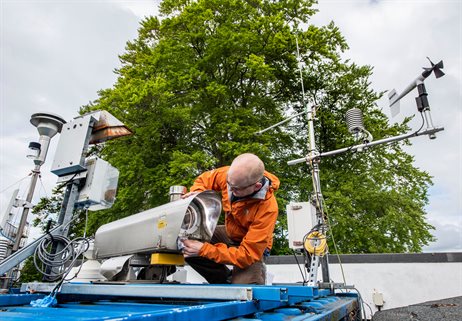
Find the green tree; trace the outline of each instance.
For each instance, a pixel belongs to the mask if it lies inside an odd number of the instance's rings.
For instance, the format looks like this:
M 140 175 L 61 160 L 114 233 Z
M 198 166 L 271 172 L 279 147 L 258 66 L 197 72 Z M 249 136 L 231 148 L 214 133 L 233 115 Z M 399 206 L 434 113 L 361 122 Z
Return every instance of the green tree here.
M 33 208 L 32 212 L 35 216 L 32 223 L 34 227 L 38 227 L 45 233 L 49 221 L 51 220 L 50 229 L 53 229 L 57 224 L 62 207 L 64 196 L 65 185 L 62 185 L 52 191 L 52 196 L 48 198 L 47 197 L 41 198 L 37 205 Z M 68 237 L 71 239 L 85 235 L 86 221 L 87 212 L 81 208 L 74 209 L 74 211 L 69 228 L 69 232 Z
M 307 154 L 307 124 L 301 117 L 287 125 L 261 135 L 254 135 L 260 130 L 282 120 L 288 115 L 303 111 L 307 103 L 317 105 L 316 142 L 321 152 L 354 144 L 343 121 L 344 112 L 354 106 L 364 111 L 366 126 L 377 139 L 402 133 L 407 130 L 407 121 L 400 125 L 390 126 L 385 116 L 373 103 L 382 95 L 370 89 L 369 79 L 373 68 L 341 60 L 341 53 L 349 48 L 334 22 L 320 27 L 308 24 L 315 12 L 313 0 L 272 0 L 204 0 L 192 1 L 164 0 L 159 7 L 163 18 L 149 17 L 141 22 L 138 38 L 127 43 L 126 52 L 120 56 L 122 67 L 116 71 L 119 76 L 113 88 L 100 91 L 97 101 L 82 108 L 81 112 L 99 109 L 108 110 L 134 131 L 132 136 L 106 143 L 100 154 L 120 170 L 119 187 L 116 204 L 111 209 L 90 215 L 89 229 L 94 232 L 101 224 L 165 203 L 169 185 L 190 185 L 196 176 L 205 170 L 229 164 L 234 157 L 243 152 L 253 152 L 261 157 L 269 170 L 277 174 L 282 182 L 278 197 L 281 213 L 277 229 L 274 253 L 287 252 L 285 205 L 290 201 L 308 200 L 312 187 L 309 169 L 303 165 L 288 167 L 287 161 Z M 359 154 L 347 153 L 321 161 L 321 182 L 332 228 L 340 253 L 418 251 L 432 239 L 424 213 L 430 176 L 412 166 L 412 158 L 396 145 L 375 148 Z M 303 66 L 303 80 L 305 99 L 300 86 L 299 65 Z M 297 54 L 297 40 L 300 48 L 299 60 Z

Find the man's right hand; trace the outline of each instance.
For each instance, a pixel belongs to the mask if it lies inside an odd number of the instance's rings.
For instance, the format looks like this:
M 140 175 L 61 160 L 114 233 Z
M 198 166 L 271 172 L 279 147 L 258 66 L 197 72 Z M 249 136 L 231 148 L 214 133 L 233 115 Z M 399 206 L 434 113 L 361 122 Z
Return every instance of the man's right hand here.
M 187 239 L 183 241 L 184 248 L 182 250 L 184 257 L 192 257 L 199 256 L 200 251 L 203 245 L 203 243 L 196 240 L 191 240 Z

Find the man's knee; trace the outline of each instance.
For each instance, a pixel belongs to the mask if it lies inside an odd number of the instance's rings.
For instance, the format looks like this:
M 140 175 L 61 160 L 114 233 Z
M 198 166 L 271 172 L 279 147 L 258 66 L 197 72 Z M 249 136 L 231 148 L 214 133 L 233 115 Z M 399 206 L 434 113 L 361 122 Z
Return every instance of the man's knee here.
M 230 276 L 231 272 L 226 265 L 217 263 L 211 260 L 205 258 L 199 257 L 189 257 L 191 258 L 186 258 L 186 262 L 197 272 L 210 284 L 230 284 Z
M 266 280 L 266 266 L 262 261 L 258 261 L 248 267 L 244 269 L 239 268 L 235 266 L 232 273 L 232 284 L 253 284 L 264 285 Z

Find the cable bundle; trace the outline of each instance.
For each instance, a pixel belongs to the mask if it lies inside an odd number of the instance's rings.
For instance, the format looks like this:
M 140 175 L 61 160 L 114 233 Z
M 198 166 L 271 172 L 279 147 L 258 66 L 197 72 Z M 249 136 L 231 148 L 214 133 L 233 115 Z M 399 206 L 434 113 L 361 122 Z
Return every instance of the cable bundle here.
M 49 237 L 44 239 L 37 247 L 34 254 L 34 264 L 38 271 L 42 273 L 44 276 L 48 277 L 50 281 L 54 281 L 66 275 L 74 265 L 79 256 L 89 249 L 89 243 L 88 239 L 81 237 L 76 238 L 72 240 L 60 235 L 52 236 Z

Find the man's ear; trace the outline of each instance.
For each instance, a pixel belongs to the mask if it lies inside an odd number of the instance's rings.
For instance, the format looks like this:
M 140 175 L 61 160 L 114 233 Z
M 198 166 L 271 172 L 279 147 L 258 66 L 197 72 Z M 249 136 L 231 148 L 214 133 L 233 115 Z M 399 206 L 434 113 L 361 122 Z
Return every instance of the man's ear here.
M 257 182 L 255 185 L 255 191 L 257 191 L 261 189 L 263 185 L 261 182 Z

